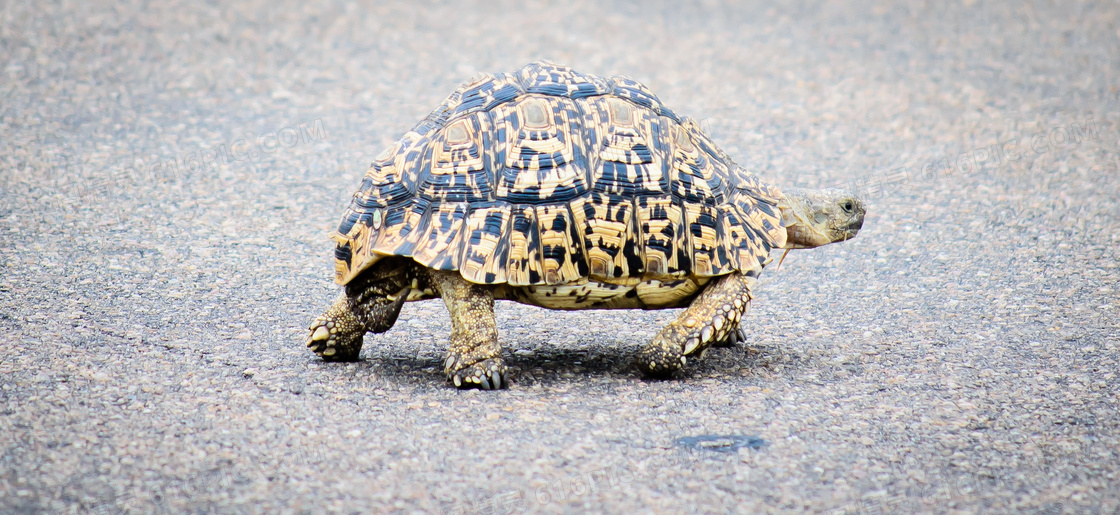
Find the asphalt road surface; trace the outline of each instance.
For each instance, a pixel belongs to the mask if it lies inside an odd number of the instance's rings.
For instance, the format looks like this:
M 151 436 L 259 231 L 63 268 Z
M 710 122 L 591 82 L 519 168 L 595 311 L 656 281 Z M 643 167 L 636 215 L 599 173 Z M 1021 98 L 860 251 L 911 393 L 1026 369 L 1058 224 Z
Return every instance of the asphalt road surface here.
M 1120 268 L 1120 6 L 1113 2 L 797 3 L 568 2 L 374 3 L 270 1 L 133 5 L 96 1 L 49 3 L 6 1 L 0 8 L 0 512 L 678 512 L 867 511 L 1115 512 L 1120 509 Z M 499 331 L 513 370 L 509 391 L 458 391 L 446 384 L 440 368 L 450 321 L 438 300 L 408 304 L 391 332 L 367 339 L 360 363 L 324 364 L 303 346 L 307 324 L 336 297 L 327 238 L 370 160 L 477 71 L 508 71 L 545 57 L 597 75 L 625 74 L 644 82 L 677 112 L 695 118 L 736 161 L 779 186 L 840 186 L 861 189 L 870 207 L 864 230 L 853 242 L 791 253 L 780 270 L 769 267 L 748 318 L 749 344 L 713 350 L 675 381 L 643 381 L 631 357 L 676 311 L 555 312 L 501 302 Z

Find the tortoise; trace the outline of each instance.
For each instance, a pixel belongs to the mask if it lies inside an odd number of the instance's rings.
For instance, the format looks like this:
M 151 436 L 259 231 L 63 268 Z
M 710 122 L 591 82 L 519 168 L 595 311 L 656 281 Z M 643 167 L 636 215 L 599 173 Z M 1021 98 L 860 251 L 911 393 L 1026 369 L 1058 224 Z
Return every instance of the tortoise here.
M 357 360 L 365 334 L 390 330 L 405 302 L 441 297 L 450 313 L 452 326 L 445 375 L 457 388 L 507 388 L 508 375 L 496 329 L 494 300 L 508 300 L 556 310 L 686 308 L 636 355 L 637 368 L 650 377 L 669 377 L 709 347 L 746 339 L 741 323 L 757 280 L 773 250 L 815 247 L 853 238 L 862 226 L 865 209 L 860 197 L 841 190 L 780 190 L 735 164 L 691 119 L 675 114 L 641 83 L 621 75 L 603 79 L 548 61 L 535 61 L 512 73 L 483 74 L 463 84 L 397 142 L 374 159 L 332 237 L 336 282 L 344 287 L 343 295 L 308 327 L 307 346 L 325 361 Z

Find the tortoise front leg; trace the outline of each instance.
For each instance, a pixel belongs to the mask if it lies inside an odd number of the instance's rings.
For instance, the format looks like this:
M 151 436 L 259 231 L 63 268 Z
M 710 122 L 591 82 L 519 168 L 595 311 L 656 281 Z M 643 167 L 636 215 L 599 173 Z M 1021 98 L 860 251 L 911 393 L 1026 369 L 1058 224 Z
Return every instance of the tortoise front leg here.
M 660 331 L 658 335 L 637 354 L 637 363 L 642 372 L 652 377 L 668 377 L 685 365 L 686 357 L 700 354 L 715 342 L 727 340 L 731 334 L 735 332 L 752 299 L 751 288 L 753 278 L 737 272 L 719 278 L 709 284 L 677 318 Z
M 445 363 L 445 372 L 449 381 L 459 388 L 479 388 L 487 390 L 508 387 L 507 369 L 501 355 L 502 351 L 497 334 L 492 287 L 468 282 L 457 272 L 431 270 L 430 274 L 433 284 L 442 297 L 449 311 L 452 325 L 449 350 Z

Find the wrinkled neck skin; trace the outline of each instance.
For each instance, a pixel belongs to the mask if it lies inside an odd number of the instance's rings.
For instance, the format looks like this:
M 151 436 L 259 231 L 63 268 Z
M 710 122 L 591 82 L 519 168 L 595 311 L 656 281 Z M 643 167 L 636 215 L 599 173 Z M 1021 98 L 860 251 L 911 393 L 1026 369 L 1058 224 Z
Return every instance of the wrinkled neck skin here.
M 778 204 L 782 214 L 782 219 L 787 231 L 787 243 L 781 248 L 790 249 L 800 249 L 813 248 L 834 242 L 827 232 L 828 214 L 820 207 L 828 204 L 833 194 L 830 190 L 807 190 L 796 188 L 783 189 L 784 199 Z

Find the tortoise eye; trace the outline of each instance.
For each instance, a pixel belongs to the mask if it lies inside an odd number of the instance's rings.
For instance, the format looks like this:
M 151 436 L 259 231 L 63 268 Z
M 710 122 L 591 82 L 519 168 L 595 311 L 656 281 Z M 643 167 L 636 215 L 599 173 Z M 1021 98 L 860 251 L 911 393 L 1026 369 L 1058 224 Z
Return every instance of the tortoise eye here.
M 841 204 L 842 209 L 847 213 L 852 213 L 854 208 L 853 202 L 850 200 L 848 200 Z

